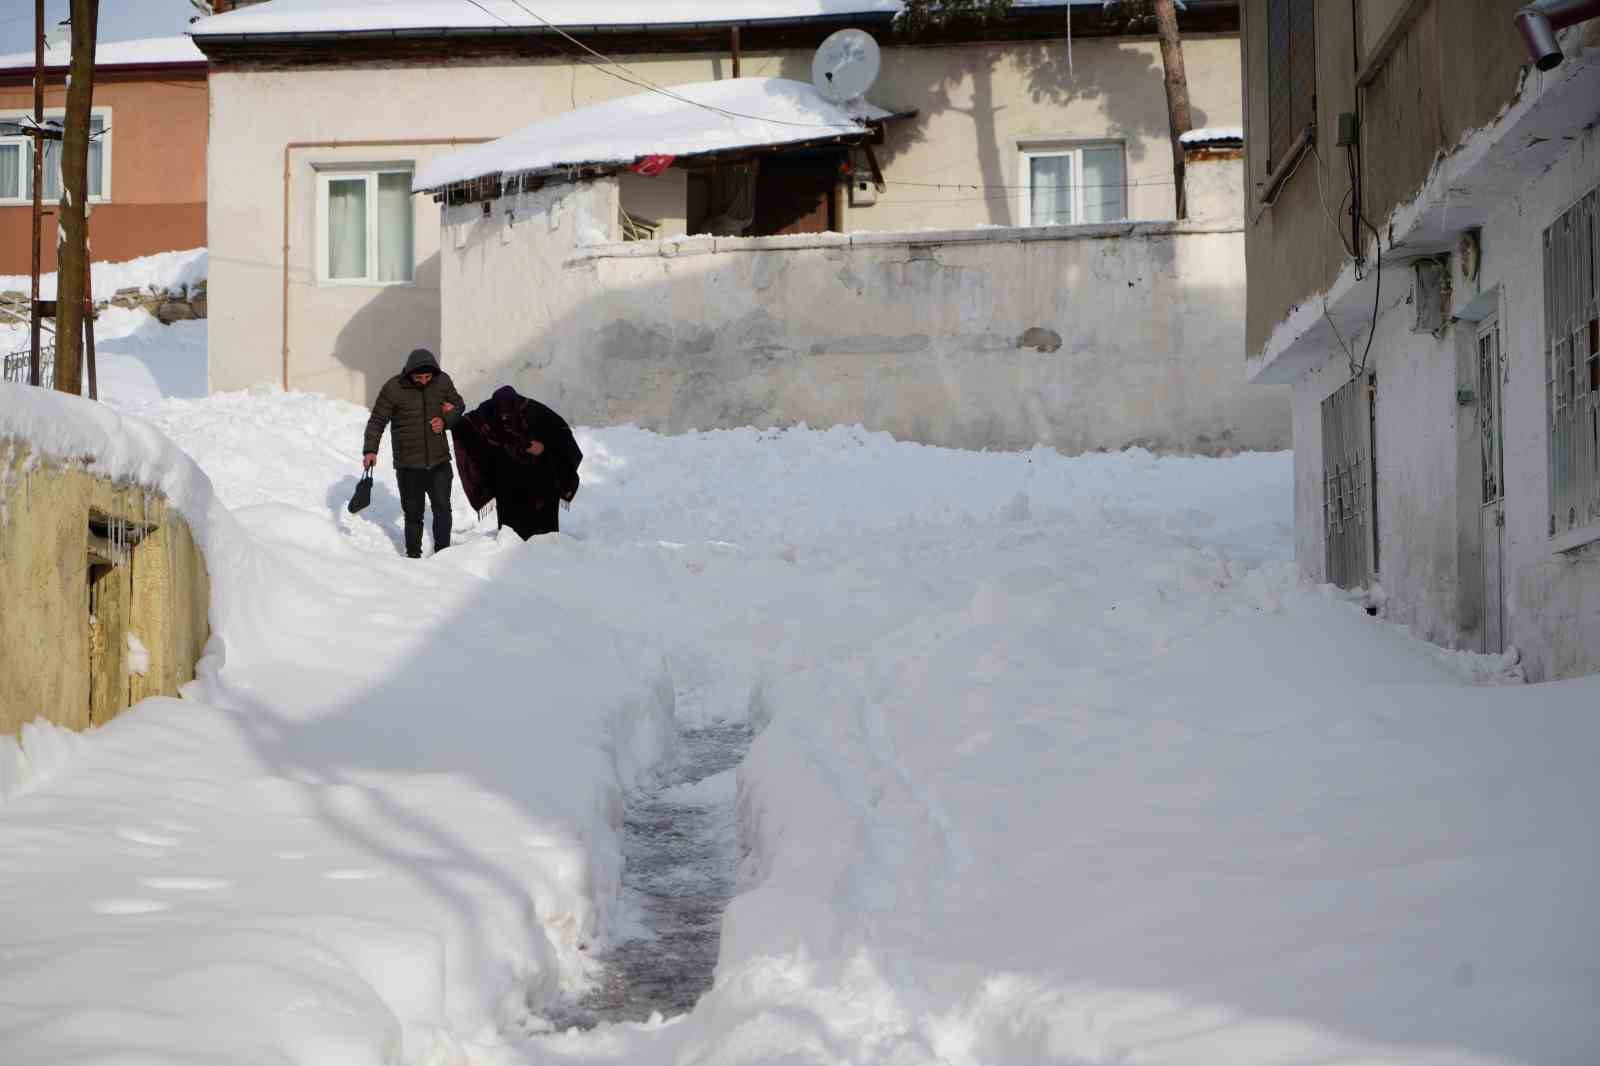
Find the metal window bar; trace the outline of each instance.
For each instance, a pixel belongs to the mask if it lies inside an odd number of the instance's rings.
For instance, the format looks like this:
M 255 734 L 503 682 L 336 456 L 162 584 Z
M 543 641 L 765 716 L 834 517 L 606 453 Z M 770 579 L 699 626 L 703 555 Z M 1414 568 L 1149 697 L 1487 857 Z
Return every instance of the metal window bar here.
M 1359 377 L 1352 379 L 1322 402 L 1322 425 L 1326 580 L 1343 588 L 1360 588 L 1371 583 L 1373 572 L 1374 527 L 1372 502 L 1371 404 L 1367 380 Z
M 1549 431 L 1550 510 L 1548 532 L 1551 537 L 1600 524 L 1600 228 L 1600 190 L 1591 191 L 1551 225 L 1544 233 L 1544 263 Z
M 1300 133 L 1315 122 L 1315 0 L 1269 0 L 1267 16 L 1268 62 L 1267 96 L 1270 167 L 1284 163 L 1291 147 Z
M 4 355 L 4 381 L 19 384 L 27 384 L 29 380 L 31 349 L 24 349 Z M 45 388 L 54 388 L 55 349 L 53 345 L 41 346 L 40 359 L 41 386 Z
M 653 241 L 659 239 L 661 224 L 655 221 L 632 215 L 619 206 L 618 211 L 619 229 L 624 242 L 644 241 Z

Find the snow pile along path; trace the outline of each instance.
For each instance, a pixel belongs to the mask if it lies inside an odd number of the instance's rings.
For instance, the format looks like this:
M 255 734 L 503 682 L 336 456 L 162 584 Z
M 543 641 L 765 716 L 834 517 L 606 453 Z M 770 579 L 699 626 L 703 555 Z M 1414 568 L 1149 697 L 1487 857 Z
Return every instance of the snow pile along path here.
M 393 555 L 367 555 L 340 530 L 323 498 L 312 509 L 281 502 L 224 510 L 201 471 L 150 424 L 89 403 L 17 386 L 0 386 L 0 439 L 23 438 L 48 457 L 96 456 L 95 470 L 162 490 L 194 526 L 213 578 L 212 643 L 185 700 L 153 700 L 74 742 L 63 767 L 61 730 L 34 729 L 0 756 L 21 780 L 0 812 L 0 875 L 9 905 L 0 925 L 0 1041 L 6 1062 L 37 1063 L 134 1055 L 144 1062 L 319 1063 L 459 1062 L 457 1046 L 525 1025 L 531 1009 L 587 986 L 589 941 L 606 925 L 620 888 L 622 795 L 671 751 L 671 692 L 658 651 L 600 622 L 554 611 L 530 590 L 502 597 L 496 583 L 513 547 L 482 538 L 462 549 L 459 566 L 424 569 Z M 248 457 L 252 470 L 294 465 L 299 458 L 281 444 Z M 236 454 L 237 441 L 221 439 L 216 453 Z
M 1587 814 L 1599 800 L 1600 680 L 1516 686 L 1513 663 L 1434 650 L 1295 575 L 1290 555 L 1292 458 L 955 453 L 850 429 L 657 435 L 626 427 L 582 432 L 584 485 L 559 537 L 500 541 L 457 504 L 457 548 L 415 564 L 401 558 L 393 473 L 381 468 L 371 510 L 347 516 L 364 411 L 312 397 L 261 391 L 132 407 L 206 469 L 244 547 L 218 586 L 218 643 L 190 700 L 149 702 L 89 737 L 0 809 L 0 880 L 13 904 L 0 919 L 0 1044 L 26 1062 L 141 1056 L 157 1063 L 637 1064 L 1326 1063 L 1462 1066 L 1592 1063 L 1600 1043 L 1600 946 L 1591 934 L 1600 858 Z M 678 806 L 722 819 L 722 838 L 687 835 L 673 877 L 715 892 L 714 871 L 736 865 L 713 987 L 688 1014 L 553 1032 L 606 989 L 607 961 L 649 928 L 651 878 L 623 877 L 623 859 L 654 861 L 623 836 L 623 818 Z M 756 738 L 737 770 L 704 778 L 678 758 L 676 735 L 747 728 Z

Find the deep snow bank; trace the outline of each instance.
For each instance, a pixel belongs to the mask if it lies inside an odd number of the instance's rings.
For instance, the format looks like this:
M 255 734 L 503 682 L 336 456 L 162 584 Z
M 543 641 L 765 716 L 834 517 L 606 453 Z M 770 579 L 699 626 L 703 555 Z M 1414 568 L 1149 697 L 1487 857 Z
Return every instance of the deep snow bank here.
M 9 905 L 0 923 L 0 1042 L 8 1062 L 140 1060 L 318 1063 L 460 1062 L 460 1046 L 493 1035 L 586 980 L 588 944 L 604 927 L 621 879 L 618 831 L 622 792 L 669 754 L 672 689 L 650 644 L 593 618 L 561 616 L 532 588 L 505 595 L 503 576 L 517 567 L 512 545 L 483 538 L 462 548 L 458 565 L 426 569 L 365 554 L 334 523 L 323 483 L 307 508 L 284 501 L 226 510 L 197 465 L 149 422 L 56 394 L 0 384 L 0 438 L 24 437 L 38 455 L 85 463 L 95 472 L 160 490 L 191 524 L 213 577 L 212 646 L 184 700 L 150 700 L 83 738 L 36 730 L 0 753 L 0 785 L 15 795 L 0 808 L 0 879 Z M 237 437 L 196 452 L 209 466 L 222 454 L 252 472 L 302 462 L 281 439 L 241 457 Z
M 94 299 L 98 301 L 110 299 L 120 291 L 127 289 L 181 291 L 205 281 L 208 273 L 208 250 L 204 248 L 159 253 L 121 262 L 97 261 L 92 264 L 91 275 Z M 26 275 L 0 275 L 0 292 L 28 293 L 31 289 L 31 278 Z M 50 272 L 41 275 L 41 299 L 54 299 L 57 291 L 57 274 Z
M 472 1063 L 891 1063 L 1588 1064 L 1599 1046 L 1592 909 L 1600 874 L 1592 830 L 1600 681 L 1488 688 L 1505 664 L 1433 649 L 1298 578 L 1289 563 L 1292 468 L 1288 455 L 1217 459 L 950 453 L 851 430 L 655 435 L 627 428 L 583 431 L 584 486 L 560 536 L 524 545 L 468 530 L 474 515 L 458 507 L 459 548 L 417 566 L 398 558 L 398 504 L 386 469 L 370 513 L 345 515 L 365 412 L 311 397 L 260 391 L 140 409 L 202 464 L 268 564 L 230 628 L 219 705 L 154 704 L 93 738 L 54 779 L 0 808 L 0 877 L 20 906 L 0 921 L 0 1042 L 52 1060 L 138 1046 L 157 1061 Z M 664 757 L 665 657 L 680 721 L 749 719 L 763 731 L 738 775 L 743 891 L 728 912 L 716 987 L 689 1016 L 574 1035 L 541 1033 L 536 1004 L 583 970 L 585 935 L 612 931 L 617 788 Z

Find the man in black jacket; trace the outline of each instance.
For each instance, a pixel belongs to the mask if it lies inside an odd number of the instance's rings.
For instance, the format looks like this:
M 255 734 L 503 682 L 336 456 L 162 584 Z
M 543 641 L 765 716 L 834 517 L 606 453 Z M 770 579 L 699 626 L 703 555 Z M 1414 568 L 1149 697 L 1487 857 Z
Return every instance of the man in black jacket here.
M 449 547 L 452 524 L 450 497 L 453 480 L 450 450 L 444 430 L 460 421 L 465 403 L 448 375 L 440 370 L 437 359 L 426 348 L 412 351 L 401 373 L 385 383 L 379 393 L 364 434 L 364 465 L 368 470 L 376 464 L 378 447 L 386 425 L 391 428 L 391 443 L 405 521 L 406 554 L 413 559 L 421 556 L 425 499 L 432 507 L 434 548 L 436 553 Z

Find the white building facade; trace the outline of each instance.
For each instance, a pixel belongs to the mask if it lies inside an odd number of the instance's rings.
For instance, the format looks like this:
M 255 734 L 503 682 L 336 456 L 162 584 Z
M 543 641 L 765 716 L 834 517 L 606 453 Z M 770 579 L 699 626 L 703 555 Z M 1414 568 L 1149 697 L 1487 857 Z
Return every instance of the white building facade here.
M 1563 33 L 1564 62 L 1550 71 L 1533 70 L 1521 53 L 1508 11 L 1482 20 L 1484 34 L 1499 33 L 1501 62 L 1515 91 L 1448 142 L 1421 181 L 1364 224 L 1360 263 L 1342 251 L 1331 283 L 1301 294 L 1281 322 L 1255 333 L 1248 363 L 1253 381 L 1292 387 L 1296 481 L 1296 550 L 1300 565 L 1315 578 L 1369 591 L 1373 610 L 1444 646 L 1520 656 L 1530 680 L 1555 679 L 1600 671 L 1600 269 L 1600 136 L 1600 34 L 1593 23 Z M 1287 177 L 1275 203 L 1259 203 L 1250 240 L 1250 280 L 1285 273 L 1283 244 L 1293 224 L 1337 234 L 1349 216 L 1328 219 L 1309 155 L 1300 174 Z M 1364 90 L 1383 91 L 1382 64 L 1407 61 L 1407 35 L 1426 37 L 1437 28 L 1426 11 L 1413 22 L 1392 22 L 1393 58 L 1379 57 Z M 1398 148 L 1376 140 L 1363 143 L 1367 188 L 1381 187 Z M 1335 129 L 1343 88 L 1328 72 L 1319 72 L 1319 130 Z M 1469 70 L 1468 56 L 1446 54 L 1442 60 L 1478 93 L 1493 77 Z M 1259 109 L 1266 89 L 1258 81 L 1251 94 L 1252 152 L 1264 152 Z M 1247 8 L 1247 63 L 1254 37 L 1272 13 L 1266 2 Z M 1428 109 L 1437 86 L 1419 93 L 1412 72 L 1408 99 Z M 1330 46 L 1348 62 L 1348 41 Z M 1265 175 L 1258 153 L 1250 175 Z M 1438 106 L 1451 107 L 1448 82 Z M 1246 77 L 1266 74 L 1259 61 Z
M 773 303 L 796 311 L 782 321 L 804 353 L 835 359 L 842 374 L 811 378 L 823 360 L 790 369 L 808 383 L 785 392 L 832 400 L 761 408 L 777 394 L 750 382 L 751 352 L 738 352 L 738 330 L 720 327 L 718 389 L 736 392 L 738 403 L 678 406 L 678 415 L 655 417 L 660 403 L 621 404 L 594 393 L 570 412 L 575 419 L 635 419 L 666 428 L 709 427 L 760 414 L 762 423 L 859 421 L 944 445 L 1118 447 L 1140 443 L 1211 451 L 1287 444 L 1287 396 L 1249 393 L 1226 353 L 1239 347 L 1242 254 L 1234 205 L 1166 252 L 1145 238 L 1073 270 L 1116 272 L 1123 301 L 1065 300 L 1074 275 L 1005 263 L 1026 245 L 998 231 L 1157 224 L 1175 230 L 1175 189 L 1159 48 L 1150 30 L 1119 24 L 1101 3 L 1075 3 L 1069 47 L 1067 4 L 1018 4 L 1016 17 L 966 35 L 910 43 L 895 36 L 892 4 L 774 0 L 757 5 L 708 2 L 692 24 L 598 25 L 610 9 L 547 2 L 540 12 L 620 63 L 629 76 L 666 87 L 733 77 L 730 33 L 739 28 L 738 73 L 809 81 L 815 44 L 842 27 L 866 28 L 885 45 L 872 101 L 903 118 L 888 125 L 870 160 L 857 152 L 850 177 L 827 175 L 814 212 L 766 230 L 818 247 L 863 235 L 936 229 L 965 235 L 899 245 L 957 244 L 969 256 L 991 235 L 983 255 L 994 297 L 988 322 L 969 306 L 960 336 L 1010 344 L 1006 359 L 1031 364 L 994 371 L 992 350 L 907 346 L 901 335 L 934 334 L 925 296 L 872 287 L 858 302 L 875 326 L 837 337 L 817 288 L 736 293 L 726 306 Z M 439 158 L 577 108 L 640 91 L 605 64 L 579 61 L 569 41 L 538 25 L 474 24 L 471 4 L 451 26 L 389 24 L 431 6 L 277 0 L 197 23 L 196 39 L 211 60 L 210 339 L 213 389 L 273 384 L 366 403 L 412 347 L 433 347 L 458 379 L 513 378 L 532 336 L 510 341 L 482 315 L 466 330 L 440 294 L 450 249 L 441 243 L 442 208 L 428 196 L 403 197 L 406 179 Z M 1185 51 L 1197 122 L 1222 128 L 1239 124 L 1237 6 L 1230 0 L 1193 0 L 1185 15 Z M 672 168 L 654 178 L 625 173 L 617 184 L 618 215 L 590 243 L 639 236 L 666 243 L 697 230 L 695 177 Z M 1019 415 L 983 429 L 951 412 L 961 379 L 1014 388 L 1013 410 L 1061 405 L 1052 419 Z M 1085 392 L 1084 349 L 1111 365 L 1147 368 L 1154 377 L 1118 376 L 1118 396 Z M 505 319 L 522 317 L 555 281 L 529 276 L 502 281 Z M 858 389 L 889 375 L 912 385 L 888 407 Z M 1094 423 L 1103 408 L 1142 411 L 1091 435 L 1064 427 Z M 616 279 L 642 265 L 600 255 L 589 268 Z M 611 363 L 575 368 L 567 386 L 620 374 Z M 1063 339 L 1051 352 L 1018 345 L 1035 326 Z M 887 350 L 849 354 L 849 338 L 892 338 Z M 1177 297 L 1156 305 L 1128 300 L 1155 284 Z M 659 318 L 608 335 L 647 338 Z M 665 291 L 641 277 L 641 308 Z M 1151 319 L 1119 331 L 1113 311 Z M 572 349 L 560 331 L 544 338 L 568 359 Z M 1163 427 L 1161 412 L 1195 412 Z M 943 405 L 913 416 L 905 404 Z M 534 391 L 552 383 L 516 379 Z M 1177 258 L 1207 265 L 1178 270 Z

